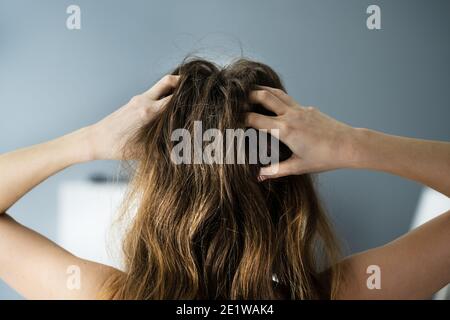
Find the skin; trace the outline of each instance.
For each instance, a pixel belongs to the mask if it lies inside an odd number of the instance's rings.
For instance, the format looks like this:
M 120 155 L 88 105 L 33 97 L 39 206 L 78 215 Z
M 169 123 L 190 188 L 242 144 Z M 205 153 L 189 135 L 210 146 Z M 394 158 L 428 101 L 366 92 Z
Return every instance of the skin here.
M 0 213 L 0 257 L 0 277 L 25 297 L 32 299 L 94 299 L 98 297 L 106 280 L 114 273 L 121 272 L 114 268 L 82 259 L 73 255 L 39 234 L 19 224 L 6 214 L 7 210 L 25 194 L 50 176 L 74 164 L 101 159 L 122 159 L 121 148 L 135 129 L 148 121 L 163 108 L 170 96 L 165 97 L 177 84 L 178 76 L 166 76 L 148 91 L 134 97 L 126 105 L 99 122 L 48 142 L 0 155 Z M 245 117 L 249 126 L 259 129 L 279 129 L 279 137 L 293 152 L 292 158 L 280 163 L 277 172 L 270 167 L 262 168 L 259 180 L 270 179 L 282 176 L 347 168 L 383 171 L 423 183 L 450 197 L 450 143 L 414 139 L 388 135 L 368 129 L 354 128 L 330 118 L 314 108 L 301 106 L 283 91 L 262 86 L 250 94 L 251 101 L 263 105 L 277 115 L 273 117 L 250 113 Z M 427 298 L 450 281 L 450 210 L 404 236 L 388 244 L 349 257 L 342 261 L 345 281 L 338 298 L 347 299 L 420 299 Z M 367 277 L 366 268 L 374 264 L 381 268 L 381 290 L 369 290 L 366 285 Z M 81 273 L 81 286 L 79 290 L 69 290 L 67 286 L 67 267 L 77 265 Z
M 260 173 L 260 180 L 310 172 L 320 172 L 342 168 L 375 170 L 391 173 L 427 185 L 450 198 L 450 143 L 446 142 L 420 140 L 390 135 L 362 128 L 354 128 L 330 118 L 313 107 L 303 107 L 281 90 L 267 87 L 262 87 L 250 94 L 251 102 L 261 104 L 277 115 L 273 117 L 252 113 L 247 114 L 247 125 L 259 129 L 278 129 L 280 138 L 293 152 L 293 156 L 278 165 L 278 171 L 270 167 L 263 168 Z M 450 282 L 450 211 L 447 211 L 424 225 L 385 245 L 348 257 L 343 261 L 345 282 L 339 294 L 340 299 L 426 299 Z M 366 271 L 369 265 L 378 265 L 381 271 L 381 290 L 369 290 L 366 284 L 369 276 Z

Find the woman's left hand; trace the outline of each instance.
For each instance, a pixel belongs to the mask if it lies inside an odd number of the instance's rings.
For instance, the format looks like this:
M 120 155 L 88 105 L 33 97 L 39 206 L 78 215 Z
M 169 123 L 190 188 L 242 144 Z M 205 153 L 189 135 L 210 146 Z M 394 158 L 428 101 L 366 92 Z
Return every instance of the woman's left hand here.
M 252 112 L 247 114 L 246 120 L 249 127 L 268 130 L 279 129 L 279 139 L 288 146 L 293 154 L 289 159 L 273 165 L 261 168 L 259 180 L 262 180 L 290 175 L 295 175 L 314 172 L 319 172 L 348 167 L 354 161 L 355 153 L 353 146 L 356 129 L 332 118 L 322 113 L 315 108 L 302 106 L 282 90 L 262 86 L 257 90 L 250 93 L 250 101 L 255 104 L 260 104 L 276 114 L 276 116 L 268 116 Z
M 112 159 L 117 160 L 121 160 L 123 153 L 122 151 L 124 146 L 133 133 L 144 124 L 149 122 L 170 99 L 172 95 L 166 96 L 178 85 L 179 76 L 173 75 L 166 75 L 147 91 L 141 94 L 135 96 L 126 104 L 116 111 L 90 127 L 91 160 L 107 160 Z

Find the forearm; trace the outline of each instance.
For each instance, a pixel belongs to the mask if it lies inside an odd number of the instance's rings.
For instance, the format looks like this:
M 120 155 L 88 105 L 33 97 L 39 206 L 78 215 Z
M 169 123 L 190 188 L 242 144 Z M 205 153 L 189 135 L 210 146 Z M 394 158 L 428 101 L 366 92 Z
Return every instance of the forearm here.
M 353 160 L 349 162 L 349 167 L 354 168 L 382 171 L 401 176 L 419 182 L 432 188 L 450 197 L 450 142 L 430 141 L 396 136 L 365 129 L 355 129 L 355 136 L 353 140 Z
M 8 153 L 0 155 L 0 213 L 3 213 L 24 195 L 34 187 L 49 177 L 69 166 L 78 163 L 90 160 L 89 137 L 89 128 L 84 128 L 50 141 Z

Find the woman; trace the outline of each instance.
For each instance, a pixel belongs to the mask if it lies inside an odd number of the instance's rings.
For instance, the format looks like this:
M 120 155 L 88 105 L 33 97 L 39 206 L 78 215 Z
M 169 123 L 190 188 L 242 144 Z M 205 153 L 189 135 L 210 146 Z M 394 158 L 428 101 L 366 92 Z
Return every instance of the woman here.
M 45 298 L 92 299 L 96 298 L 137 299 L 390 299 L 426 298 L 450 282 L 450 212 L 445 213 L 404 236 L 386 245 L 340 260 L 337 243 L 318 199 L 309 173 L 345 168 L 377 170 L 387 172 L 420 182 L 450 197 L 450 143 L 397 137 L 366 129 L 354 128 L 330 118 L 314 108 L 301 106 L 286 93 L 276 73 L 266 65 L 242 59 L 223 69 L 203 60 L 192 60 L 184 63 L 146 92 L 134 97 L 125 106 L 99 122 L 49 142 L 1 155 L 0 162 L 0 277 L 27 298 Z M 7 215 L 6 211 L 27 192 L 50 176 L 71 165 L 99 159 L 133 160 L 136 166 L 124 206 L 126 214 L 137 204 L 125 237 L 123 248 L 125 263 L 124 271 L 75 257 L 47 239 L 19 224 Z M 278 130 L 281 142 L 279 150 L 280 162 L 265 166 L 261 163 L 173 163 L 171 153 L 176 144 L 171 133 L 182 127 L 192 133 L 194 121 L 202 121 L 204 129 L 250 128 Z M 381 289 L 372 290 L 367 287 L 367 267 L 377 265 L 382 273 Z M 79 291 L 67 288 L 67 268 L 74 265 L 81 269 L 81 285 Z M 247 140 L 244 150 L 250 151 L 253 146 Z

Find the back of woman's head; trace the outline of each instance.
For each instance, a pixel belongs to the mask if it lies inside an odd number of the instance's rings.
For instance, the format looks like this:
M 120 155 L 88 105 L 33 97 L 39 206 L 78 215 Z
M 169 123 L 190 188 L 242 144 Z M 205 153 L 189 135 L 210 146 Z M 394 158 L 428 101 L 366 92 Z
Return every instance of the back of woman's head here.
M 277 74 L 268 65 L 241 59 L 222 69 L 203 59 L 186 60 L 172 72 L 180 76 L 179 83 L 168 103 L 151 122 L 142 127 L 128 144 L 137 160 L 127 204 L 137 203 L 137 211 L 126 234 L 124 248 L 126 273 L 112 280 L 109 286 L 112 297 L 131 299 L 217 299 L 331 298 L 336 288 L 337 276 L 334 267 L 320 274 L 321 269 L 334 263 L 337 252 L 337 247 L 309 175 L 292 176 L 259 182 L 257 178 L 261 162 L 249 163 L 249 154 L 254 147 L 248 139 L 244 139 L 245 163 L 209 161 L 175 162 L 172 155 L 178 143 L 173 136 L 175 130 L 182 129 L 194 136 L 196 122 L 201 121 L 202 130 L 217 129 L 222 132 L 228 129 L 245 129 L 245 112 L 252 111 L 271 114 L 260 106 L 249 103 L 249 93 L 260 85 L 284 89 Z M 227 136 L 215 144 L 239 152 L 239 142 L 229 144 L 231 138 Z M 278 150 L 268 150 L 273 153 L 279 152 L 279 161 L 287 159 L 292 152 L 281 142 Z M 188 145 L 187 155 L 195 156 L 195 142 Z M 212 141 L 201 141 L 201 147 L 209 145 Z

